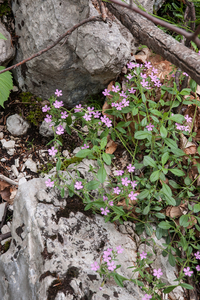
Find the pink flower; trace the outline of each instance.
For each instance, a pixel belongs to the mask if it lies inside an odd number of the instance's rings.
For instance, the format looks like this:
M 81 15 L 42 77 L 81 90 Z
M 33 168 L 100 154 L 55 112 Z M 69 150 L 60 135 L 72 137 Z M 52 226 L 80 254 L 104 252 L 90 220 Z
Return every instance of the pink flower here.
M 92 115 L 90 113 L 89 116 L 86 112 L 85 115 L 82 117 L 87 121 L 91 121 Z
M 151 62 L 145 62 L 145 64 L 144 64 L 147 69 L 151 68 L 152 67 Z
M 145 127 L 149 130 L 147 131 L 152 131 L 154 127 L 154 124 L 153 126 L 151 123 Z
M 147 75 L 146 74 L 142 74 L 141 72 L 140 76 L 144 79 L 148 78 L 147 77 Z
M 128 172 L 132 173 L 130 172 L 134 172 L 135 168 L 135 167 L 130 164 L 127 166 Z
M 176 129 L 181 130 L 182 130 L 182 125 L 181 125 L 177 123 L 175 123 L 176 127 Z
M 108 199 L 108 197 L 104 196 L 103 197 L 103 201 L 109 200 Z
M 45 119 L 44 120 L 48 123 L 52 121 L 51 118 L 52 120 L 52 116 L 47 114 Z
M 127 63 L 127 67 L 130 69 L 134 68 L 135 66 L 135 64 L 131 62 L 129 63 Z
M 154 85 L 155 86 L 160 87 L 162 85 L 159 80 L 157 80 Z
M 185 72 L 183 72 L 183 75 L 188 76 L 190 76 Z
M 61 112 L 61 117 L 62 119 L 66 119 L 68 116 L 67 112 L 65 111 L 63 112 Z
M 200 265 L 197 265 L 196 268 L 197 271 L 200 271 Z
M 49 180 L 45 181 L 46 186 L 49 187 L 53 187 L 54 185 L 54 181 L 51 181 L 51 179 L 47 179 Z
M 59 108 L 63 106 L 64 106 L 63 101 L 58 101 L 56 100 L 53 104 L 55 108 Z
M 137 200 L 137 197 L 138 193 L 134 193 L 132 190 L 131 192 L 128 196 L 130 197 L 130 200 Z
M 93 113 L 94 118 L 99 118 L 101 114 L 99 111 L 97 111 Z
M 121 91 L 120 90 L 119 86 L 114 87 L 116 86 L 112 86 L 112 91 L 117 93 L 117 92 Z
M 146 82 L 144 78 L 141 82 L 140 82 L 143 87 L 148 87 L 149 82 L 147 80 Z
M 109 93 L 110 91 L 106 89 L 102 92 L 104 96 L 106 96 L 111 95 Z
M 108 256 L 112 254 L 106 251 L 105 250 L 103 256 L 104 262 L 110 262 L 108 261 L 112 259 L 110 258 L 112 257 Z
M 104 124 L 108 127 L 112 127 L 112 122 L 109 118 L 104 115 L 105 116 L 100 118 L 103 123 L 106 123 Z
M 130 89 L 128 89 L 129 93 L 131 93 L 133 94 L 137 91 L 133 89 L 133 87 Z
M 58 97 L 62 96 L 62 90 L 58 91 L 58 89 L 56 89 L 55 95 Z
M 82 149 L 86 149 L 90 147 L 86 144 L 85 143 L 83 147 L 80 148 Z
M 122 185 L 127 186 L 128 186 L 128 185 L 131 181 L 127 179 L 129 178 L 126 177 L 121 179 L 122 183 Z
M 156 74 L 157 72 L 158 74 L 158 70 L 153 67 L 152 70 L 152 72 Z
M 144 300 L 149 300 L 153 297 L 151 295 L 145 294 L 145 296 L 141 299 Z
M 79 190 L 83 188 L 82 182 L 81 181 L 77 181 L 74 186 L 77 190 Z
M 76 113 L 79 112 L 83 109 L 81 105 L 81 104 L 77 105 L 76 104 L 76 109 L 74 109 L 75 114 Z
M 146 259 L 147 255 L 148 254 L 143 251 L 140 255 L 141 260 Z
M 184 117 L 187 123 L 191 123 L 192 122 L 192 118 L 187 115 L 185 116 Z
M 49 155 L 54 156 L 55 156 L 56 152 L 57 154 L 57 148 L 56 150 L 53 146 L 51 149 L 48 149 Z
M 123 90 L 120 94 L 121 97 L 126 98 L 128 97 L 124 92 Z
M 109 204 L 110 206 L 114 206 L 114 205 L 113 201 L 110 201 Z
M 127 77 L 130 81 L 133 77 L 130 73 Z
M 64 133 L 64 129 L 62 125 L 60 125 L 57 127 L 56 134 L 60 135 Z
M 91 264 L 91 270 L 96 271 L 100 268 L 97 262 L 93 262 L 95 263 Z
M 122 176 L 124 172 L 123 170 L 117 170 L 116 173 L 117 176 Z
M 101 212 L 101 214 L 106 215 L 108 215 L 106 214 L 110 212 L 107 208 L 107 206 L 104 210 L 104 208 L 100 208 Z
M 114 262 L 115 261 L 110 261 L 112 262 L 107 262 L 108 270 L 113 271 L 114 271 L 115 268 L 116 270 L 116 266 Z
M 194 271 L 190 271 L 190 267 L 186 267 L 188 268 L 184 268 L 183 270 L 185 274 L 186 275 L 190 277 L 192 276 L 193 272 Z
M 124 105 L 120 102 L 121 103 L 116 103 L 115 106 L 117 110 L 122 110 L 123 106 Z
M 124 98 L 121 103 L 122 103 L 124 107 L 130 106 L 129 105 L 129 101 L 125 101 L 127 100 Z
M 196 257 L 196 259 L 200 259 L 200 252 L 198 250 L 198 252 L 193 255 Z
M 131 181 L 131 184 L 133 189 L 137 186 L 137 182 L 135 181 Z
M 111 255 L 112 251 L 112 248 L 108 248 L 105 252 L 104 250 L 104 255 Z
M 115 187 L 114 189 L 113 187 L 113 192 L 116 194 L 120 194 L 121 190 L 120 191 L 119 187 Z
M 158 270 L 154 269 L 153 272 L 154 277 L 155 276 L 159 279 L 163 274 L 160 268 Z
M 200 51 L 199 50 L 198 55 L 200 55 Z
M 93 114 L 94 112 L 94 107 L 90 108 L 91 107 L 87 107 L 87 110 L 89 114 Z
M 117 246 L 116 247 L 118 255 L 119 254 L 123 252 L 124 250 L 121 246 L 121 245 Z
M 49 108 L 46 104 L 43 108 L 42 106 L 42 111 L 45 112 L 46 112 L 50 110 L 50 106 Z

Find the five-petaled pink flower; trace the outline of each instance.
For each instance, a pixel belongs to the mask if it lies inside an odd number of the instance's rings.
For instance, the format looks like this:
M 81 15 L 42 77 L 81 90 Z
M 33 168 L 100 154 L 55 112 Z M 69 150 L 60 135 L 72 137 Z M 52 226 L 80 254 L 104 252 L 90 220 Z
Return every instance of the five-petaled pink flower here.
M 42 111 L 45 112 L 46 112 L 50 110 L 50 106 L 49 108 L 46 104 L 43 108 L 42 106 Z
M 107 196 L 103 196 L 103 201 L 109 200 L 108 199 L 108 197 Z
M 101 212 L 101 214 L 106 215 L 108 215 L 106 214 L 110 212 L 107 208 L 107 206 L 104 210 L 104 208 L 100 208 Z
M 112 262 L 107 262 L 108 270 L 113 271 L 114 271 L 115 268 L 116 270 L 116 266 L 114 262 L 115 261 L 110 261 Z
M 56 150 L 53 146 L 51 149 L 48 149 L 49 155 L 54 156 L 55 156 L 56 152 L 57 154 L 57 148 Z
M 55 108 L 59 108 L 63 106 L 63 104 L 64 106 L 63 101 L 58 101 L 56 100 L 53 104 Z
M 121 191 L 119 187 L 115 187 L 114 189 L 113 187 L 113 192 L 116 194 L 120 194 Z
M 192 122 L 192 118 L 187 115 L 185 116 L 184 117 L 187 123 L 191 123 Z
M 128 185 L 131 181 L 126 177 L 121 179 L 122 185 L 127 186 L 128 186 Z
M 133 77 L 130 73 L 127 77 L 129 80 L 133 78 Z
M 121 245 L 117 246 L 116 247 L 118 255 L 119 254 L 123 252 L 124 250 L 121 246 Z
M 44 120 L 48 123 L 52 121 L 51 118 L 52 120 L 52 116 L 47 114 L 45 119 Z
M 124 172 L 123 170 L 117 170 L 116 173 L 117 176 L 122 176 Z
M 149 130 L 147 131 L 152 131 L 154 127 L 154 124 L 153 126 L 151 123 L 145 127 Z
M 200 271 L 200 265 L 197 265 L 196 268 L 197 271 Z
M 143 251 L 140 255 L 141 260 L 146 259 L 147 255 L 148 254 Z
M 131 181 L 131 184 L 133 189 L 137 186 L 137 182 L 135 181 Z
M 76 108 L 74 110 L 75 113 L 80 112 L 83 108 L 81 105 L 81 104 L 77 105 L 76 104 Z
M 193 273 L 193 271 L 190 271 L 190 267 L 186 267 L 188 268 L 184 268 L 183 270 L 186 276 L 187 276 L 191 277 Z
M 47 179 L 49 180 L 45 181 L 46 186 L 49 187 L 53 187 L 54 185 L 54 181 L 51 181 L 51 179 Z
M 151 62 L 145 62 L 145 67 L 148 69 L 152 67 Z
M 188 76 L 190 76 L 185 72 L 183 72 L 183 75 Z
M 102 92 L 104 96 L 106 96 L 111 95 L 109 93 L 110 91 L 106 89 Z
M 93 262 L 95 263 L 91 264 L 91 270 L 96 271 L 100 268 L 97 262 Z
M 137 197 L 138 193 L 134 193 L 132 190 L 131 192 L 128 196 L 130 197 L 130 200 L 137 200 Z
M 128 172 L 134 172 L 135 168 L 135 167 L 130 164 L 127 166 Z
M 99 118 L 101 114 L 99 111 L 97 111 L 93 113 L 94 118 Z
M 58 97 L 62 96 L 62 90 L 58 91 L 60 90 L 56 89 L 55 95 Z
M 120 89 L 118 85 L 115 87 L 116 86 L 112 86 L 112 91 L 117 93 L 118 91 L 119 93 Z
M 68 116 L 67 112 L 65 111 L 63 112 L 61 112 L 61 117 L 62 119 L 66 119 Z
M 133 87 L 130 88 L 132 89 L 128 89 L 129 93 L 135 94 L 134 93 L 137 91 L 133 89 Z
M 85 143 L 83 147 L 80 148 L 82 149 L 86 149 L 90 147 L 86 144 Z
M 196 257 L 196 259 L 200 259 L 200 252 L 198 250 L 198 252 L 193 255 Z
M 56 134 L 61 135 L 64 133 L 64 129 L 62 125 L 60 125 L 57 127 Z
M 83 188 L 82 182 L 81 181 L 77 181 L 74 186 L 77 190 L 79 190 Z
M 154 269 L 153 272 L 154 277 L 155 276 L 159 279 L 163 274 L 160 268 L 158 270 Z
M 114 206 L 114 205 L 113 201 L 110 201 L 109 204 L 109 206 Z
M 145 294 L 145 296 L 141 299 L 144 300 L 149 300 L 153 297 L 151 295 Z
M 87 121 L 91 121 L 92 115 L 90 114 L 84 113 L 86 114 L 82 117 Z

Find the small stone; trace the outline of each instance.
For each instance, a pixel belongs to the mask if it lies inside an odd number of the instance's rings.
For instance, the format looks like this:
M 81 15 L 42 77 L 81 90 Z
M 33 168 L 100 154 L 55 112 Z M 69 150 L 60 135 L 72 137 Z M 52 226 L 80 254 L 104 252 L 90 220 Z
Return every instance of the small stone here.
M 30 158 L 28 158 L 28 161 L 27 159 L 24 165 L 33 172 L 36 173 L 37 173 L 37 164 Z
M 22 117 L 17 114 L 15 114 L 13 115 L 8 117 L 6 122 L 7 128 L 8 131 L 14 136 L 20 136 L 26 134 L 29 127 L 30 127 L 29 123 L 22 118 Z
M 126 227 L 124 225 L 120 225 L 119 227 L 119 231 L 124 234 L 127 234 Z
M 19 180 L 18 185 L 20 185 L 26 182 L 27 181 L 25 177 L 21 177 Z
M 48 123 L 45 121 L 43 121 L 39 129 L 39 133 L 43 136 L 48 137 L 55 135 L 54 134 L 52 127 L 48 126 L 52 123 Z
M 2 148 L 7 150 L 10 149 L 14 148 L 15 144 L 15 141 L 9 140 L 11 141 L 7 141 L 4 139 L 1 140 L 2 146 Z
M 64 157 L 69 158 L 70 158 L 69 153 L 69 151 L 67 150 L 63 150 L 62 154 L 63 154 Z
M 2 133 L 4 132 L 0 132 L 0 139 L 3 139 L 4 134 Z
M 12 171 L 17 178 L 19 174 L 19 173 L 15 165 L 12 165 L 11 168 Z
M 3 158 L 2 157 L 1 162 L 4 162 L 8 159 L 4 158 Z
M 4 214 L 6 203 L 6 202 L 2 203 L 0 205 L 0 222 L 1 222 Z
M 18 169 L 19 165 L 19 158 L 15 159 L 15 165 Z
M 128 225 L 126 226 L 126 230 L 130 235 L 134 235 L 134 232 L 132 228 Z
M 74 154 L 76 154 L 82 149 L 80 147 L 76 147 L 73 151 Z
M 8 148 L 7 153 L 11 156 L 13 156 L 15 152 L 15 149 L 13 148 L 9 149 Z

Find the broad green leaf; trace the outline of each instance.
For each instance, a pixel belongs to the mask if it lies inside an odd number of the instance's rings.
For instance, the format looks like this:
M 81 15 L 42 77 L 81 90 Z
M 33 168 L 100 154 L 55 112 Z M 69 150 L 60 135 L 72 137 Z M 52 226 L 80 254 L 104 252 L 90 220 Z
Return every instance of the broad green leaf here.
M 123 282 L 124 281 L 128 279 L 122 276 L 117 273 L 113 273 L 113 277 L 117 285 L 121 287 L 124 287 Z
M 92 208 L 93 204 L 94 206 L 93 202 L 89 203 L 88 203 L 84 209 L 86 211 Z
M 153 232 L 153 228 L 149 223 L 145 223 L 145 229 L 148 236 L 152 236 Z
M 162 113 L 159 111 L 155 109 L 153 109 L 152 108 L 151 113 L 160 117 L 162 117 Z
M 85 188 L 88 190 L 96 190 L 99 186 L 100 182 L 99 184 L 99 181 L 93 180 L 89 182 L 85 185 Z
M 101 184 L 102 183 L 105 181 L 107 174 L 105 169 L 103 165 L 102 165 L 98 171 L 97 173 L 97 177 Z
M 170 197 L 172 196 L 172 192 L 170 188 L 167 184 L 163 183 L 162 190 L 164 194 Z
M 163 167 L 165 165 L 169 158 L 169 152 L 165 152 L 162 156 L 161 160 Z
M 187 289 L 192 290 L 193 288 L 194 287 L 186 283 L 180 283 L 180 286 Z
M 135 139 L 141 140 L 145 139 L 151 135 L 151 133 L 142 131 L 137 131 L 134 135 Z
M 189 216 L 187 215 L 183 215 L 179 218 L 179 222 L 180 226 L 186 227 L 190 225 L 189 224 L 188 219 L 189 221 Z
M 101 141 L 100 146 L 101 150 L 104 149 L 107 144 L 107 137 L 103 137 Z
M 162 213 L 156 213 L 155 216 L 160 219 L 165 219 L 167 217 Z
M 174 181 L 173 180 L 169 180 L 169 186 L 170 184 L 173 188 L 177 189 L 181 187 L 181 186 Z
M 169 138 L 165 138 L 165 140 L 164 140 L 167 145 L 171 148 L 178 148 L 178 147 L 175 141 Z
M 168 259 L 168 260 L 171 266 L 174 267 L 176 264 L 176 262 L 174 257 L 171 252 L 170 254 L 169 252 Z
M 178 123 L 183 123 L 181 122 L 185 121 L 185 119 L 183 115 L 178 114 L 174 114 L 174 115 L 169 117 L 169 119 L 174 121 Z
M 72 118 L 70 114 L 65 120 L 69 126 L 70 125 L 72 124 Z
M 185 88 L 182 90 L 181 91 L 179 94 L 182 95 L 190 95 L 191 89 Z
M 147 117 L 143 118 L 143 120 L 141 122 L 141 126 L 146 126 L 147 124 Z
M 61 161 L 59 157 L 58 160 L 56 164 L 56 169 L 58 172 L 61 168 Z
M 0 106 L 4 107 L 4 103 L 8 98 L 10 94 L 10 91 L 13 87 L 12 75 L 11 74 L 9 71 L 5 71 L 7 72 L 0 74 Z M 1 66 L 0 67 L 0 71 L 4 70 L 6 68 Z
M 182 150 L 178 148 L 171 147 L 171 151 L 177 156 L 185 156 L 185 152 Z
M 166 221 L 163 221 L 158 224 L 159 228 L 166 229 L 168 229 L 172 227 L 170 223 Z
M 197 150 L 200 156 L 200 146 L 198 146 Z
M 109 165 L 111 164 L 111 156 L 109 154 L 105 153 L 103 153 L 102 156 L 103 159 L 106 164 Z
M 200 210 L 200 203 L 196 204 L 195 204 L 193 208 L 194 212 L 194 213 L 198 213 Z
M 183 171 L 176 168 L 172 169 L 169 169 L 169 171 L 170 171 L 175 175 L 180 177 L 185 175 L 185 173 Z
M 88 155 L 92 153 L 93 152 L 89 149 L 82 149 L 84 150 L 80 150 L 75 156 L 80 158 L 84 158 L 88 156 Z
M 124 216 L 124 211 L 122 207 L 113 206 L 112 209 L 115 213 L 122 216 L 123 214 Z
M 186 240 L 184 236 L 182 236 L 180 242 L 181 245 L 183 249 L 183 251 L 186 251 L 188 247 L 187 241 Z
M 0 39 L 7 40 L 7 39 L 1 32 L 0 35 Z
M 152 167 L 157 168 L 156 162 L 149 156 L 144 156 L 143 164 L 146 166 L 148 166 L 148 165 Z
M 160 133 L 162 138 L 166 138 L 168 133 L 166 128 L 162 125 L 160 129 Z
M 132 110 L 132 115 L 134 116 L 138 114 L 138 108 L 134 107 Z
M 143 211 L 143 215 L 147 215 L 148 214 L 150 210 L 150 206 L 149 205 L 145 207 Z
M 71 131 L 70 127 L 66 124 L 65 129 L 68 134 L 71 135 Z
M 162 238 L 163 234 L 163 229 L 158 227 L 156 229 L 156 236 L 158 239 L 159 240 Z
M 139 199 L 141 200 L 147 198 L 147 197 L 150 193 L 149 190 L 143 190 L 138 196 Z
M 163 293 L 168 294 L 175 288 L 177 287 L 177 285 L 174 285 L 170 286 L 164 289 Z
M 176 202 L 174 198 L 170 196 L 165 194 L 165 196 L 166 200 L 169 205 L 176 206 Z
M 161 170 L 156 170 L 158 171 L 155 171 L 151 174 L 150 179 L 151 182 L 153 182 L 159 179 L 160 171 Z
M 193 79 L 190 79 L 190 86 L 191 90 L 195 93 L 196 92 L 197 84 Z
M 141 97 L 142 95 L 142 100 L 144 104 L 146 102 L 146 98 L 144 94 L 142 93 Z

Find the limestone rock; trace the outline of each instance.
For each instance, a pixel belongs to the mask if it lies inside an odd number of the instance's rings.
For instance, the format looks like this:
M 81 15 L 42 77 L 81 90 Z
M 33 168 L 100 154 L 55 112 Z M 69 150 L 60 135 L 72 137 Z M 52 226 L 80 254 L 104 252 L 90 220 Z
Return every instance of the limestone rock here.
M 16 142 L 12 140 L 8 141 L 4 140 L 6 139 L 2 139 L 1 141 L 0 139 L 2 146 L 3 147 L 1 148 L 6 149 L 7 153 L 11 156 L 15 153 L 15 148 L 14 150 L 15 143 Z
M 36 173 L 37 173 L 37 166 L 35 162 L 30 158 L 28 158 L 25 163 L 24 165 L 33 172 Z
M 0 66 L 4 66 L 6 67 L 9 62 L 14 58 L 15 52 L 15 47 L 13 47 L 11 40 L 11 36 L 9 32 L 6 29 L 2 23 L 0 21 L 0 31 L 4 36 L 4 37 L 8 40 L 0 39 Z
M 58 99 L 65 102 L 68 107 L 73 107 L 88 96 L 99 92 L 105 88 L 109 82 L 117 77 L 121 71 L 121 69 L 131 58 L 131 53 L 136 53 L 136 46 L 137 42 L 126 28 L 124 27 L 114 17 L 106 23 L 101 21 L 88 23 L 80 27 L 68 38 L 67 42 L 63 45 L 64 40 L 49 51 L 19 67 L 14 70 L 15 79 L 18 81 L 19 86 L 23 91 L 27 90 L 38 96 L 47 99 L 54 94 L 56 89 L 61 90 L 63 95 Z M 15 16 L 16 34 L 20 36 L 15 62 L 18 62 L 26 58 L 52 44 L 60 36 L 75 25 L 86 18 L 99 14 L 92 4 L 91 0 L 59 0 L 61 1 L 53 0 L 39 1 L 26 0 L 22 1 L 13 1 L 12 9 Z
M 28 129 L 30 126 L 28 122 L 23 119 L 20 115 L 16 114 L 15 114 L 8 117 L 6 122 L 7 128 L 8 131 L 14 136 L 20 136 L 26 134 Z

